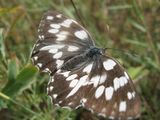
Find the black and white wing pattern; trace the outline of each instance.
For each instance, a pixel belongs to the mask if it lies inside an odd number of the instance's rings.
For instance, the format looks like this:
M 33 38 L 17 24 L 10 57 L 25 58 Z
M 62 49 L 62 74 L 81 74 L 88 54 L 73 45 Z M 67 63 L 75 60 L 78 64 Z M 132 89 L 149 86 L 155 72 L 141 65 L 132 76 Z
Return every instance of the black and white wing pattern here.
M 60 13 L 54 11 L 50 11 L 46 13 L 45 13 L 40 23 L 38 31 L 38 39 L 33 49 L 32 55 L 31 55 L 33 63 L 37 66 L 38 66 L 40 70 L 44 72 L 48 72 L 52 74 L 60 68 L 63 63 L 64 63 L 71 58 L 82 53 L 88 48 L 94 44 L 88 32 L 80 25 L 75 21 L 71 19 L 66 17 Z
M 118 119 L 122 120 L 138 118 L 140 114 L 140 100 L 138 95 L 128 74 L 124 70 L 122 66 L 112 58 L 111 58 L 107 56 L 101 56 L 100 58 L 95 60 L 96 61 L 87 60 L 87 57 L 86 59 L 86 63 L 80 66 L 81 67 L 76 67 L 74 70 L 70 69 L 71 70 L 64 69 L 60 69 L 56 72 L 54 76 L 52 76 L 48 85 L 47 90 L 52 99 L 54 104 L 57 104 L 61 106 L 69 106 L 72 108 L 77 108 L 81 106 L 87 109 L 92 111 L 94 113 L 107 117 L 111 119 Z
M 122 66 L 115 60 L 107 55 L 105 55 L 105 49 L 96 47 L 91 37 L 87 31 L 80 25 L 75 21 L 66 17 L 59 13 L 50 11 L 45 14 L 42 19 L 40 24 L 39 31 L 39 38 L 34 48 L 32 53 L 32 57 L 33 63 L 39 67 L 41 71 L 49 71 L 51 76 L 47 88 L 48 95 L 50 96 L 54 104 L 64 107 L 69 106 L 67 107 L 76 108 L 83 107 L 99 115 L 101 115 L 111 119 L 117 119 L 121 120 L 134 119 L 140 116 L 140 99 L 129 76 Z

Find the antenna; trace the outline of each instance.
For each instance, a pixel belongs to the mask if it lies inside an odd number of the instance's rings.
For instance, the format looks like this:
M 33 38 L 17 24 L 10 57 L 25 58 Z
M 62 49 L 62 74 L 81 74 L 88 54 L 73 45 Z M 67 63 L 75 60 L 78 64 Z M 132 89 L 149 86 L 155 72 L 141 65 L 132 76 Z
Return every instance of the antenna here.
M 82 19 L 81 20 L 81 16 L 77 9 L 75 4 L 74 4 L 73 0 L 70 0 L 75 10 L 76 14 L 80 21 L 84 28 L 85 26 L 85 25 Z
M 140 57 L 133 51 L 128 51 L 115 48 L 106 48 L 104 49 L 105 51 L 109 49 L 117 51 L 123 53 L 127 55 L 132 55 L 136 57 Z

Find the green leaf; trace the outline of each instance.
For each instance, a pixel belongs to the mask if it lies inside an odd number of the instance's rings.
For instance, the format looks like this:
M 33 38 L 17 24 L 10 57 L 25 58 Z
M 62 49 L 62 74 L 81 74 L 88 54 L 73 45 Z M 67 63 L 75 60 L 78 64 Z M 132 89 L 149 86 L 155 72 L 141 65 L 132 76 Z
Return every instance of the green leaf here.
M 4 90 L 2 91 L 9 96 L 14 96 L 14 95 L 19 93 L 23 91 L 25 89 L 29 87 L 29 85 L 33 83 L 34 81 L 33 77 L 36 75 L 37 71 L 37 69 L 33 66 L 29 64 L 25 66 L 19 73 L 16 77 L 16 80 L 10 85 L 6 85 Z
M 124 41 L 130 44 L 132 44 L 136 46 L 143 47 L 147 47 L 147 44 L 144 42 L 139 42 L 141 41 L 136 39 L 138 38 L 131 38 L 133 39 L 127 38 L 122 38 Z
M 13 60 L 9 61 L 8 68 L 8 80 L 13 82 L 14 81 L 16 80 L 16 77 L 18 73 L 19 68 L 18 70 L 18 65 L 16 61 L 16 59 L 11 59 Z
M 160 70 L 160 69 L 159 65 L 156 63 L 157 62 L 152 59 L 148 57 L 145 58 L 145 59 L 148 64 L 146 65 L 149 65 L 153 67 L 153 68 L 158 70 L 159 72 Z
M 132 19 L 128 19 L 128 21 L 132 26 L 145 33 L 146 32 L 146 28 L 145 27 L 134 20 Z
M 130 9 L 132 8 L 132 6 L 128 4 L 124 4 L 126 5 L 114 5 L 108 6 L 108 10 L 117 10 Z
M 61 120 L 74 120 L 75 116 L 76 117 L 75 113 L 76 112 L 66 108 L 58 108 L 57 111 L 58 115 L 57 113 L 56 119 Z
M 3 30 L 4 29 L 0 28 L 0 54 L 1 54 L 3 59 L 4 59 L 6 55 L 5 54 L 5 48 L 3 36 Z
M 8 76 L 7 74 L 8 78 L 8 82 L 5 87 L 4 89 L 3 87 L 3 91 L 5 91 L 9 88 L 8 87 L 15 83 L 17 74 L 18 74 L 18 64 L 16 63 L 16 59 L 11 59 L 10 61 L 9 59 L 8 66 Z
M 138 2 L 135 0 L 132 1 L 133 8 L 138 18 L 140 18 L 141 21 L 144 21 L 144 17 L 142 13 L 143 13 L 139 6 L 138 7 Z
M 134 68 L 132 67 L 129 68 L 128 71 L 131 76 L 132 79 L 136 79 L 139 75 L 143 73 L 143 71 L 144 67 L 142 66 L 138 67 L 135 68 L 134 66 Z

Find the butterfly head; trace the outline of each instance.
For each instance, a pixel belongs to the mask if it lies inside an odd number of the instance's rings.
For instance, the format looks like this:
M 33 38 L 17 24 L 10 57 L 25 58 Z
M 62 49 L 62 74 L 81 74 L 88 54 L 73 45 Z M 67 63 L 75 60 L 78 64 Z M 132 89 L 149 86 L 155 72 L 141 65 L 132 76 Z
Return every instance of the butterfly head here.
M 106 51 L 102 48 L 92 47 L 87 51 L 86 56 L 92 58 L 96 57 L 100 55 L 103 55 L 105 52 Z

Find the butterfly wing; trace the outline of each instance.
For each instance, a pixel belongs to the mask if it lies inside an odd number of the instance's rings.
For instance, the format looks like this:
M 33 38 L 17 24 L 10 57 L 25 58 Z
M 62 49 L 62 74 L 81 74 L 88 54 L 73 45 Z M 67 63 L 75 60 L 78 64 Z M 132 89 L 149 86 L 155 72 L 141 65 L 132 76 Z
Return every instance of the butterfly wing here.
M 120 64 L 112 58 L 107 56 L 102 56 L 100 60 L 100 62 L 98 62 L 99 70 L 99 74 L 94 74 L 94 76 L 98 78 L 93 82 L 93 86 L 88 86 L 88 88 L 86 88 L 88 92 L 88 96 L 85 97 L 90 99 L 85 103 L 86 108 L 91 109 L 100 115 L 106 116 L 113 119 L 132 119 L 136 118 L 140 116 L 140 99 L 135 89 L 130 77 Z M 95 68 L 94 70 L 94 67 L 92 73 L 97 73 Z
M 102 57 L 97 57 L 95 61 L 89 60 L 86 61 L 86 63 L 72 71 L 62 70 L 58 71 L 51 79 L 48 86 L 48 93 L 51 97 L 53 101 L 54 104 L 57 104 L 61 106 L 68 106 L 72 108 L 76 108 L 80 106 L 84 106 L 86 109 L 90 110 L 99 115 L 101 115 L 114 119 L 124 119 L 135 118 L 139 116 L 140 110 L 140 101 L 139 97 L 136 92 L 132 82 L 129 76 L 124 70 L 122 66 L 117 62 L 111 58 L 106 56 L 100 56 Z
M 31 55 L 33 63 L 39 67 L 41 71 L 47 72 L 54 73 L 67 61 L 76 55 L 82 53 L 91 46 L 94 46 L 94 43 L 88 32 L 79 24 L 75 21 L 66 17 L 60 13 L 54 11 L 50 11 L 46 13 L 45 13 L 40 23 L 38 31 L 38 39 L 33 49 L 33 51 Z
M 121 65 L 110 57 L 101 55 L 96 57 L 95 59 L 89 59 L 84 53 L 91 48 L 94 44 L 91 37 L 87 31 L 80 25 L 76 21 L 72 20 L 57 12 L 49 11 L 43 17 L 40 23 L 38 31 L 38 40 L 35 45 L 31 56 L 34 64 L 38 66 L 41 71 L 50 72 L 52 76 L 48 85 L 47 89 L 48 93 L 51 97 L 53 102 L 61 106 L 68 106 L 72 108 L 78 108 L 79 106 L 83 106 L 87 109 L 91 110 L 95 113 L 115 119 L 119 118 L 122 119 L 135 118 L 139 115 L 140 111 L 140 101 L 138 96 L 135 90 L 132 82 L 130 78 Z

